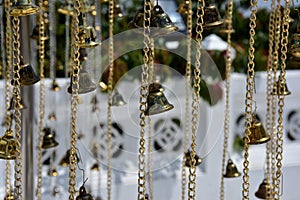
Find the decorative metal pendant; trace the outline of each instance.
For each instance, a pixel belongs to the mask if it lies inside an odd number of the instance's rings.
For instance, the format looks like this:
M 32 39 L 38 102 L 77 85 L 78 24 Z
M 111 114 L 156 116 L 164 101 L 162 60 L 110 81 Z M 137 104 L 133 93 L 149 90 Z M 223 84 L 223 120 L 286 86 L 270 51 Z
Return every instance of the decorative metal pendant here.
M 186 161 L 185 162 L 185 166 L 187 167 L 191 167 L 192 165 L 191 161 L 192 163 L 191 152 L 189 151 L 188 150 L 185 154 Z M 195 162 L 195 166 L 199 166 L 202 162 L 202 160 L 196 153 L 194 160 L 195 158 L 196 164 Z
M 270 183 L 266 180 L 268 179 L 264 179 L 262 183 L 260 185 L 258 191 L 255 192 L 255 196 L 261 199 L 267 199 L 267 191 L 270 191 L 271 189 Z
M 235 165 L 231 159 L 228 159 L 227 165 L 226 167 L 226 171 L 224 175 L 222 175 L 226 178 L 232 178 L 239 177 L 241 174 L 237 169 L 236 165 Z
M 94 200 L 94 199 L 91 194 L 87 193 L 85 187 L 83 186 L 81 186 L 79 190 L 79 196 L 76 197 L 76 200 Z
M 0 159 L 11 160 L 12 160 L 16 159 L 17 155 L 17 150 L 16 152 L 17 146 L 17 142 L 14 137 L 14 132 L 10 129 L 9 128 L 1 138 L 0 136 Z
M 59 144 L 58 143 L 55 139 L 55 132 L 48 127 L 47 127 L 43 129 L 43 131 L 45 134 L 43 138 L 42 147 L 43 149 L 47 149 L 55 147 Z
M 79 83 L 78 94 L 82 94 L 94 91 L 94 89 L 95 91 L 97 86 L 96 85 L 92 80 L 89 74 L 86 70 L 82 69 L 81 69 L 79 73 Z M 71 76 L 71 81 L 70 85 L 67 90 L 71 95 L 72 93 L 72 78 Z
M 29 0 L 18 0 L 17 2 L 13 2 L 13 3 L 9 12 L 9 14 L 15 17 L 20 16 L 24 16 L 33 14 L 37 13 L 40 9 L 39 7 L 35 5 Z

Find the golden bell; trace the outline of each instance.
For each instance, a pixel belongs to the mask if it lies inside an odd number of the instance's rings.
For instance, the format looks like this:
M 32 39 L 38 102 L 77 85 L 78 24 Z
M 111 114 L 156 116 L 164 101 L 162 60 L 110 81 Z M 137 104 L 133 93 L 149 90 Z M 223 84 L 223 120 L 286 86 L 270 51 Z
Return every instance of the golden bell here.
M 93 171 L 99 171 L 100 169 L 99 164 L 97 162 L 93 164 L 90 169 Z
M 255 192 L 255 196 L 261 199 L 267 199 L 267 192 L 271 190 L 271 188 L 270 183 L 266 180 L 268 179 L 264 179 L 262 183 L 259 185 L 259 189 Z
M 15 200 L 15 198 L 13 194 L 11 193 L 7 193 L 5 197 L 4 196 L 4 200 Z
M 18 0 L 17 2 L 13 2 L 11 8 L 9 12 L 9 14 L 16 17 L 19 16 L 24 16 L 33 14 L 37 13 L 40 9 L 39 7 L 35 5 L 29 0 Z
M 70 161 L 70 149 L 68 149 L 65 155 L 61 160 L 59 164 L 60 166 L 65 167 L 69 165 Z M 79 158 L 76 152 L 77 164 L 79 162 Z
M 85 187 L 83 186 L 81 186 L 79 190 L 79 196 L 76 197 L 76 200 L 94 200 L 94 199 L 91 194 L 87 193 Z
M 282 81 L 281 76 L 279 76 L 278 80 L 274 85 L 273 91 L 270 93 L 273 95 L 282 95 L 286 96 L 291 94 L 292 93 L 288 90 L 287 83 Z M 281 85 L 280 83 L 281 81 Z
M 190 13 L 191 12 L 193 11 L 191 9 L 190 11 L 189 2 L 190 1 L 184 1 L 180 3 L 178 7 L 177 12 L 183 15 L 186 15 Z
M 235 165 L 231 159 L 228 159 L 227 165 L 226 168 L 226 172 L 223 176 L 223 177 L 228 178 L 232 178 L 239 177 L 241 174 L 237 169 L 236 165 Z
M 246 129 L 246 131 L 250 132 L 249 139 L 250 139 L 249 144 L 260 144 L 268 142 L 270 140 L 270 136 L 268 135 L 267 134 L 261 122 L 258 122 L 254 121 L 249 129 Z
M 165 35 L 169 34 L 178 30 L 178 27 L 175 26 L 168 15 L 164 12 L 161 6 L 157 5 L 155 7 L 154 5 L 151 15 L 151 27 L 158 28 L 156 29 L 151 31 L 151 36 L 153 37 Z
M 10 102 L 10 106 L 9 106 L 8 110 L 13 110 L 17 109 L 20 110 L 28 108 L 27 107 L 23 102 L 22 99 L 20 99 L 18 104 L 16 105 L 15 106 L 14 97 L 12 97 Z
M 56 92 L 59 91 L 60 91 L 60 87 L 56 81 L 55 79 L 52 81 L 51 90 Z
M 192 156 L 190 151 L 187 151 L 185 154 L 186 161 L 185 162 L 185 166 L 187 167 L 191 167 L 192 163 L 191 164 L 192 160 L 191 156 Z M 197 166 L 201 164 L 202 163 L 202 159 L 196 154 L 194 158 L 196 161 L 195 166 Z
M 0 159 L 11 160 L 12 160 L 16 159 L 17 155 L 17 151 L 16 150 L 17 146 L 17 142 L 14 138 L 14 132 L 10 129 L 9 128 L 1 138 L 0 136 Z
M 96 85 L 92 80 L 90 76 L 86 70 L 82 69 L 81 68 L 79 75 L 79 83 L 78 94 L 82 94 L 94 91 L 96 89 Z M 71 95 L 72 93 L 72 76 L 71 78 L 71 83 L 67 90 Z
M 30 38 L 35 40 L 39 40 L 39 24 L 38 24 L 33 28 L 32 35 L 31 33 Z M 42 40 L 44 41 L 49 39 L 49 35 L 47 30 L 49 29 L 45 29 L 45 33 L 43 37 L 41 37 L 41 41 Z
M 48 119 L 51 121 L 56 121 L 56 114 L 53 112 L 49 114 Z
M 113 10 L 114 8 L 113 14 L 114 12 L 114 17 L 119 18 L 123 18 L 124 17 L 121 9 L 120 4 L 115 3 L 114 6 Z
M 27 85 L 32 85 L 40 81 L 40 78 L 38 77 L 30 64 L 24 64 L 22 60 L 21 59 L 20 64 L 21 67 L 19 71 L 20 77 L 19 82 L 22 86 Z M 14 81 L 12 78 L 11 84 L 14 85 Z
M 55 147 L 59 144 L 58 143 L 55 139 L 55 132 L 48 127 L 47 127 L 43 129 L 44 134 L 45 133 L 43 138 L 42 147 L 43 149 L 47 149 Z
M 158 114 L 163 112 L 168 111 L 174 108 L 174 106 L 173 105 L 169 103 L 164 94 L 161 90 L 162 86 L 158 83 L 151 83 L 149 86 L 149 93 L 147 97 L 147 107 L 145 113 L 145 115 L 151 115 Z
M 205 1 L 204 13 L 203 20 L 203 28 L 214 28 L 222 25 L 223 23 L 222 19 L 221 18 L 220 14 L 217 7 L 216 6 L 209 3 L 209 1 Z
M 126 104 L 126 103 L 123 98 L 122 95 L 117 91 L 119 90 L 116 90 L 112 98 L 112 106 L 122 106 Z
M 99 45 L 100 44 L 96 42 L 96 34 L 95 29 L 91 26 L 80 26 L 79 29 L 79 35 L 78 33 L 79 39 L 79 47 L 84 48 L 90 48 L 95 47 Z
M 47 176 L 55 177 L 59 174 L 58 173 L 56 169 L 53 165 L 51 165 L 47 173 L 49 175 Z

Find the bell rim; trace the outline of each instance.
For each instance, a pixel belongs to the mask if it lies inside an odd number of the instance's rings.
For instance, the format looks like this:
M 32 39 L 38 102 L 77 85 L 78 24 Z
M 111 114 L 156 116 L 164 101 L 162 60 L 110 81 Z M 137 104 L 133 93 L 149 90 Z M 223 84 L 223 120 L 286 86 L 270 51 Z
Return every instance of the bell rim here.
M 40 78 L 39 77 L 35 77 L 34 80 L 29 82 L 30 81 L 26 82 L 28 81 L 22 82 L 20 79 L 20 84 L 23 86 L 27 86 L 32 85 L 40 81 Z
M 223 25 L 223 21 L 216 21 L 211 23 L 205 24 L 203 24 L 203 28 L 205 29 L 209 29 L 218 27 Z
M 266 196 L 262 196 L 264 195 L 259 192 L 257 191 L 256 190 L 255 195 L 256 197 L 262 199 L 266 199 Z
M 66 8 L 68 7 L 62 7 L 64 8 L 60 8 L 59 7 L 58 12 L 65 15 L 73 16 L 74 15 L 74 11 L 71 9 Z
M 271 137 L 270 139 L 270 136 L 267 136 L 262 138 L 259 140 L 253 141 L 249 140 L 251 141 L 247 144 L 253 145 L 266 143 L 266 142 L 270 141 Z
M 88 44 L 84 43 L 78 43 L 79 47 L 82 48 L 93 48 L 99 45 L 100 45 L 100 43 L 92 41 Z
M 10 15 L 16 17 L 21 16 L 25 16 L 34 14 L 40 11 L 40 7 L 39 7 L 35 5 L 29 4 L 27 5 L 22 5 L 12 6 L 9 12 Z M 25 10 L 24 8 L 25 6 Z
M 235 172 L 233 175 L 223 174 L 223 177 L 226 178 L 236 178 L 241 176 L 241 173 L 239 172 Z
M 40 146 L 44 149 L 48 149 L 53 148 L 57 146 L 58 146 L 58 142 L 54 141 L 53 143 L 49 145 L 47 144 L 48 145 L 44 145 Z
M 153 115 L 159 114 L 173 109 L 175 107 L 171 104 L 166 105 L 168 106 L 164 106 L 167 108 L 164 109 L 153 111 L 150 113 L 150 109 L 146 109 L 145 114 L 146 115 L 148 116 Z
M 4 154 L 0 153 L 0 159 L 7 160 L 15 160 L 17 156 L 18 155 L 13 155 L 9 156 L 5 155 L 4 157 Z

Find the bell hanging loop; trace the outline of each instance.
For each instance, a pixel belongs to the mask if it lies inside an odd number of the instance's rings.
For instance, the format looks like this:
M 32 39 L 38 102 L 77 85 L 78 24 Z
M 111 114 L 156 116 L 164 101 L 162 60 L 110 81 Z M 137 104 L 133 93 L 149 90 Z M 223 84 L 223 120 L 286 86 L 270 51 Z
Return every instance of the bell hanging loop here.
M 232 178 L 239 177 L 241 174 L 238 170 L 236 166 L 231 159 L 228 159 L 227 165 L 226 167 L 226 171 L 224 175 L 223 173 L 223 177 L 226 178 Z
M 15 17 L 22 16 L 31 15 L 36 13 L 40 11 L 40 8 L 31 2 L 31 0 L 18 0 L 17 2 L 13 1 L 12 5 L 9 12 L 10 15 Z
M 0 159 L 11 160 L 15 160 L 17 156 L 17 142 L 14 137 L 14 132 L 10 129 L 9 128 L 1 138 L 0 136 Z

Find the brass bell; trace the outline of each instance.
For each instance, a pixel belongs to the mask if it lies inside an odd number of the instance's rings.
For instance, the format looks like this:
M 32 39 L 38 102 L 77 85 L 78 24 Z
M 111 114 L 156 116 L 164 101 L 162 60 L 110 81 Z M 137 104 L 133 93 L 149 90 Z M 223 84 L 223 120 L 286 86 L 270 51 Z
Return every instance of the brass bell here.
M 30 38 L 35 40 L 39 40 L 39 24 L 38 24 L 33 28 L 32 35 L 31 33 Z M 41 36 L 41 40 L 42 40 L 44 41 L 49 39 L 49 35 L 47 30 L 49 29 L 45 29 L 45 34 L 42 38 Z
M 262 183 L 259 185 L 259 189 L 255 192 L 255 196 L 261 199 L 267 199 L 267 192 L 271 190 L 271 188 L 270 183 L 266 180 L 268 179 L 264 179 Z
M 52 81 L 51 90 L 56 92 L 59 91 L 60 91 L 60 87 L 56 81 L 55 79 Z
M 84 26 L 84 25 L 79 27 L 79 35 L 78 33 L 79 39 L 79 47 L 84 48 L 90 48 L 95 47 L 99 45 L 100 44 L 96 42 L 96 34 L 95 29 L 91 26 Z
M 65 155 L 61 160 L 59 163 L 60 166 L 65 167 L 69 165 L 70 161 L 70 149 L 68 149 Z M 76 152 L 77 164 L 79 162 L 79 158 Z
M 162 86 L 158 83 L 151 83 L 149 86 L 149 93 L 147 97 L 147 107 L 145 113 L 147 115 L 151 115 L 158 114 L 163 112 L 168 111 L 174 108 L 174 106 L 173 105 L 169 103 L 164 94 L 161 90 Z
M 114 8 L 113 14 L 114 12 L 114 17 L 119 18 L 119 19 L 124 17 L 121 9 L 120 4 L 115 3 L 114 6 L 113 10 Z
M 49 114 L 48 119 L 51 121 L 56 121 L 56 114 L 53 112 Z
M 185 154 L 186 161 L 185 162 L 185 166 L 187 167 L 191 167 L 192 163 L 191 164 L 192 160 L 191 156 L 192 156 L 190 151 L 187 151 Z M 194 158 L 196 161 L 195 166 L 197 166 L 201 164 L 202 163 L 202 159 L 196 154 Z
M 123 98 L 122 95 L 117 91 L 119 90 L 116 90 L 112 98 L 112 106 L 122 106 L 126 104 L 126 103 Z
M 191 12 L 193 11 L 191 10 L 190 9 L 189 1 L 184 0 L 184 1 L 181 2 L 178 7 L 177 12 L 183 15 L 186 15 L 190 13 Z
M 11 160 L 12 160 L 16 159 L 17 155 L 17 151 L 16 150 L 17 146 L 17 142 L 14 138 L 14 132 L 10 129 L 9 128 L 1 138 L 0 136 L 0 159 Z
M 86 70 L 82 69 L 81 69 L 79 73 L 79 83 L 78 94 L 81 94 L 91 92 L 95 90 L 96 90 L 96 85 L 92 80 L 90 76 Z M 67 90 L 71 95 L 72 93 L 72 76 L 71 78 L 71 83 Z
M 239 177 L 241 174 L 237 169 L 236 165 L 235 165 L 231 159 L 228 159 L 227 165 L 226 167 L 226 171 L 224 175 L 223 176 L 223 177 L 228 178 L 232 178 Z
M 94 200 L 94 199 L 91 194 L 87 193 L 85 187 L 83 186 L 81 186 L 79 190 L 79 196 L 76 197 L 76 200 Z
M 47 176 L 55 177 L 59 174 L 58 173 L 56 169 L 52 164 L 48 170 L 47 174 L 49 175 Z
M 250 128 L 245 130 L 249 132 L 250 132 L 249 139 L 250 139 L 249 144 L 260 144 L 268 142 L 270 140 L 270 136 L 268 135 L 267 134 L 261 122 L 256 122 L 255 118 L 254 121 L 252 123 Z
M 43 129 L 44 134 L 45 133 L 43 138 L 42 147 L 43 149 L 47 149 L 55 147 L 59 144 L 58 143 L 55 139 L 55 131 L 52 130 L 48 127 L 47 127 Z
M 274 86 L 273 90 L 271 94 L 274 95 L 282 95 L 286 96 L 291 94 L 291 93 L 288 89 L 286 81 L 285 83 L 284 83 L 280 75 L 278 79 L 278 80 L 274 85 Z M 281 81 L 281 85 L 280 83 Z
M 4 200 L 15 200 L 15 198 L 13 194 L 11 193 L 7 193 L 5 197 L 4 196 Z
M 28 108 L 27 107 L 23 102 L 22 99 L 20 99 L 18 104 L 16 105 L 15 106 L 14 97 L 12 97 L 10 102 L 10 106 L 9 106 L 8 110 L 13 110 L 17 109 L 20 110 Z
M 222 25 L 223 23 L 222 19 L 221 18 L 220 14 L 217 7 L 216 6 L 209 3 L 209 0 L 205 0 L 204 14 L 203 19 L 203 28 L 214 28 Z
M 19 71 L 20 77 L 19 81 L 22 86 L 27 85 L 32 85 L 40 81 L 40 79 L 36 74 L 34 70 L 30 64 L 24 64 L 21 58 L 20 65 L 20 69 Z M 12 78 L 11 84 L 14 85 L 14 81 Z
M 151 15 L 151 27 L 153 27 L 157 29 L 152 29 L 151 34 L 152 37 L 160 36 L 169 34 L 178 30 L 178 27 L 175 26 L 168 15 L 165 13 L 161 6 L 157 5 L 153 7 Z
M 100 169 L 99 164 L 97 162 L 93 164 L 90 169 L 93 171 L 99 171 Z
M 19 16 L 24 16 L 33 14 L 37 13 L 40 9 L 40 8 L 32 3 L 31 0 L 18 0 L 17 2 L 13 2 L 11 8 L 9 12 L 9 14 L 16 17 Z

